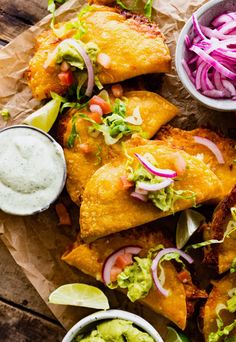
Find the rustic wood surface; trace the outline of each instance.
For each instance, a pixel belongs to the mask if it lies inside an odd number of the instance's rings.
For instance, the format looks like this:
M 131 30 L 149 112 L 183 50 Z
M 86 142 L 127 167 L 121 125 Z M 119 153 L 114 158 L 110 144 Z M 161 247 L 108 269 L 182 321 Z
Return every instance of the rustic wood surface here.
M 60 325 L 49 310 L 47 306 L 27 279 L 20 268 L 15 262 L 6 248 L 0 240 L 0 335 L 0 342 L 11 342 L 15 341 L 20 342 L 60 342 L 65 334 L 65 330 Z M 47 0 L 0 0 L 0 48 L 9 42 L 25 30 L 48 14 L 47 9 Z

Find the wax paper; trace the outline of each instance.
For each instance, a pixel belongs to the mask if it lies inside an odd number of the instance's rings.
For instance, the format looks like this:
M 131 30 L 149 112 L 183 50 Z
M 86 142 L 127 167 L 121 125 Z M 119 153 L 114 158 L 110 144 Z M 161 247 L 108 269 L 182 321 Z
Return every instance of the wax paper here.
M 79 210 L 68 199 L 67 195 L 63 194 L 60 200 L 66 202 L 72 215 L 73 227 L 64 227 L 58 226 L 58 220 L 53 206 L 45 212 L 29 217 L 10 216 L 0 211 L 0 236 L 17 263 L 22 269 L 30 281 L 47 304 L 49 294 L 57 287 L 65 283 L 80 282 L 101 286 L 96 281 L 63 263 L 60 258 L 65 249 L 74 239 L 78 230 Z M 174 53 L 179 32 L 192 13 L 206 1 L 202 0 L 159 0 L 154 2 L 155 13 L 154 17 L 165 35 L 173 58 L 172 69 L 171 73 L 164 76 L 162 85 L 159 92 L 181 109 L 180 115 L 171 123 L 182 128 L 193 128 L 201 125 L 221 128 L 228 136 L 235 136 L 236 128 L 234 113 L 219 113 L 205 108 L 190 97 L 179 81 L 174 68 Z M 26 70 L 34 49 L 35 37 L 49 25 L 50 16 L 48 16 L 39 23 L 20 35 L 8 45 L 0 50 L 0 108 L 8 107 L 11 117 L 6 123 L 0 116 L 0 127 L 21 123 L 26 117 L 42 104 L 33 99 L 24 76 Z M 148 319 L 161 333 L 165 333 L 166 320 L 162 317 L 152 313 L 138 304 L 133 305 L 121 294 L 105 289 L 112 307 L 117 307 L 129 310 L 137 313 Z M 93 311 L 90 309 L 49 305 L 51 311 L 67 330 L 81 318 Z M 71 0 L 60 7 L 57 12 L 57 21 L 71 19 L 84 3 L 84 0 Z

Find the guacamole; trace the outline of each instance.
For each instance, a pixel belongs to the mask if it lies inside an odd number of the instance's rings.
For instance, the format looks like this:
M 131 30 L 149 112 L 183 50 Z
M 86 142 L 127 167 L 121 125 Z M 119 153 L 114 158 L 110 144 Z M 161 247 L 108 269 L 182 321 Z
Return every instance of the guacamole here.
M 133 326 L 132 322 L 120 319 L 112 319 L 114 320 L 105 321 L 97 325 L 96 329 L 85 335 L 80 335 L 75 338 L 73 342 L 154 342 L 154 339 L 148 334 L 144 332 Z

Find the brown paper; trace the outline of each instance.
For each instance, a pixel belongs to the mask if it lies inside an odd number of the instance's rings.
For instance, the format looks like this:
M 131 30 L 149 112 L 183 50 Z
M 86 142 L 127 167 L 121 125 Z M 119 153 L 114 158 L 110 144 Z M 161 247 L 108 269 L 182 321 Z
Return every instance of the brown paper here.
M 75 237 L 77 229 L 67 229 L 57 226 L 57 218 L 53 207 L 47 211 L 31 217 L 15 217 L 0 212 L 0 230 L 1 238 L 15 260 L 21 267 L 30 281 L 47 304 L 48 296 L 52 290 L 65 283 L 78 282 L 100 285 L 96 281 L 63 263 L 60 258 L 66 247 Z M 35 36 L 39 34 L 48 24 L 51 16 L 47 16 L 42 21 L 19 36 L 0 51 L 0 108 L 6 107 L 10 110 L 11 118 L 7 123 L 0 117 L 0 127 L 19 123 L 41 105 L 32 96 L 24 78 L 24 73 L 27 68 L 28 62 L 33 52 Z M 189 96 L 179 81 L 175 71 L 173 62 L 172 72 L 164 77 L 161 94 L 182 109 L 180 116 L 174 120 L 173 124 L 183 128 L 193 128 L 200 125 L 209 125 L 223 129 L 232 137 L 236 133 L 235 116 L 231 113 L 218 113 L 203 107 Z M 158 0 L 153 4 L 156 10 L 155 17 L 166 37 L 174 60 L 174 53 L 179 32 L 187 20 L 198 7 L 208 1 L 200 0 Z M 134 305 L 128 302 L 123 295 L 105 289 L 112 307 L 118 307 L 138 313 L 145 317 L 163 333 L 166 321 L 163 317 L 151 314 L 148 310 L 138 304 Z M 49 305 L 51 310 L 64 327 L 68 329 L 77 321 L 93 311 L 89 309 Z M 71 0 L 63 5 L 57 12 L 57 20 L 59 21 L 71 19 L 84 3 L 84 0 Z M 71 205 L 74 227 L 78 227 L 79 217 L 79 209 Z

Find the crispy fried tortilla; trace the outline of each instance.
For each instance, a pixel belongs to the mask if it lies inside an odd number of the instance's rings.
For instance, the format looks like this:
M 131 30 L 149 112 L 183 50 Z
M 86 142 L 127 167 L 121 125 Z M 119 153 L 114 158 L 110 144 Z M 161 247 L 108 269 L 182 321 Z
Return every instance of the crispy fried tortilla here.
M 75 203 L 79 204 L 86 184 L 89 179 L 98 168 L 107 163 L 116 156 L 122 154 L 121 142 L 108 146 L 105 142 L 102 134 L 96 137 L 94 137 L 88 134 L 89 123 L 85 120 L 78 117 L 76 120 L 76 129 L 80 139 L 76 139 L 73 147 L 68 149 L 68 139 L 70 135 L 72 127 L 72 120 L 73 116 L 78 111 L 72 110 L 66 114 L 59 124 L 59 138 L 63 146 L 68 169 L 67 188 L 68 192 L 71 198 Z M 164 124 L 173 118 L 178 113 L 178 109 L 176 107 L 160 96 L 154 93 L 146 91 L 130 91 L 124 93 L 125 98 L 127 98 L 127 103 L 126 107 L 127 111 L 126 116 L 132 115 L 134 109 L 138 107 L 143 121 L 141 127 L 147 138 L 151 138 L 160 128 Z M 88 144 L 91 149 L 91 152 L 86 154 L 81 150 L 80 145 L 84 143 Z M 114 97 L 111 101 L 114 102 Z
M 153 229 L 142 228 L 140 229 L 134 229 L 124 232 L 115 234 L 105 238 L 100 239 L 90 244 L 84 244 L 79 238 L 74 244 L 71 249 L 66 252 L 62 257 L 62 259 L 69 264 L 76 267 L 85 273 L 95 277 L 97 280 L 102 281 L 102 270 L 104 262 L 109 255 L 120 248 L 132 244 L 133 245 L 137 245 L 143 248 L 140 254 L 141 257 L 145 257 L 149 249 L 158 245 L 162 244 L 166 247 L 170 246 L 170 242 L 166 239 L 160 231 Z M 149 292 L 148 296 L 144 298 L 141 302 L 156 312 L 161 314 L 172 321 L 183 330 L 185 328 L 187 316 L 186 297 L 184 287 L 178 277 L 175 269 L 171 262 L 164 262 L 163 266 L 165 270 L 165 275 L 166 281 L 164 286 L 170 290 L 170 295 L 166 297 L 160 294 L 157 290 L 153 289 Z
M 157 25 L 150 22 L 142 16 L 126 14 L 126 12 L 121 12 L 114 8 L 93 5 L 90 10 L 81 18 L 81 23 L 86 27 L 86 33 L 81 37 L 81 41 L 85 43 L 92 42 L 96 44 L 101 52 L 109 56 L 111 60 L 109 67 L 105 68 L 99 65 L 99 71 L 98 76 L 101 83 L 106 84 L 114 83 L 134 77 L 138 75 L 153 73 L 160 73 L 169 71 L 171 58 L 169 50 Z M 67 31 L 64 37 L 58 38 L 52 30 L 49 30 L 40 35 L 37 40 L 35 53 L 29 64 L 28 81 L 34 97 L 40 100 L 49 97 L 51 91 L 62 94 L 66 91 L 67 87 L 62 85 L 57 76 L 60 71 L 60 67 L 56 66 L 45 69 L 44 65 L 49 55 L 63 39 L 73 37 L 75 33 L 74 28 Z M 67 23 L 61 23 L 60 28 Z
M 233 232 L 229 237 L 225 238 L 223 243 L 219 244 L 213 244 L 205 248 L 205 255 L 204 262 L 216 268 L 220 274 L 230 269 L 231 265 L 233 261 L 236 256 L 236 232 Z M 232 220 L 232 217 L 230 209 L 236 206 L 236 185 L 231 192 L 224 200 L 220 202 L 213 216 L 212 222 L 208 225 L 205 228 L 204 234 L 205 240 L 213 239 L 222 240 L 229 221 Z
M 228 195 L 236 183 L 236 166 L 234 162 L 236 158 L 235 141 L 230 139 L 221 137 L 220 135 L 210 130 L 206 129 L 200 128 L 190 131 L 186 131 L 168 126 L 162 129 L 157 135 L 157 139 L 161 139 L 170 145 L 176 148 L 182 149 L 188 153 L 197 156 L 203 160 L 211 169 L 218 177 L 222 181 L 223 191 L 217 199 L 218 202 Z M 193 136 L 199 136 L 210 140 L 215 143 L 221 152 L 224 158 L 225 164 L 219 164 L 216 158 L 212 152 L 206 147 L 202 145 L 198 144 L 194 141 Z
M 217 325 L 216 321 L 217 317 L 216 309 L 221 304 L 226 305 L 227 300 L 230 298 L 228 292 L 236 287 L 236 273 L 226 275 L 223 279 L 216 283 L 213 289 L 210 294 L 203 311 L 203 319 L 204 323 L 203 330 L 205 341 L 208 341 L 208 336 L 209 338 L 210 333 L 217 331 Z M 225 310 L 220 311 L 220 315 L 225 325 L 232 323 L 236 318 L 236 314 Z M 236 328 L 231 332 L 229 336 L 234 336 L 235 338 L 236 332 Z M 224 341 L 221 337 L 218 341 L 220 342 Z
M 83 197 L 80 213 L 80 221 L 81 235 L 83 239 L 88 242 L 93 241 L 100 237 L 124 230 L 150 222 L 162 217 L 170 215 L 176 212 L 193 206 L 194 202 L 197 204 L 204 202 L 215 197 L 222 191 L 220 181 L 210 169 L 201 160 L 189 155 L 183 151 L 178 151 L 184 159 L 187 165 L 185 173 L 174 182 L 173 189 L 195 192 L 195 201 L 191 199 L 178 198 L 174 204 L 173 211 L 162 211 L 156 207 L 151 201 L 143 202 L 129 196 L 132 190 L 122 188 L 121 177 L 127 174 L 126 166 L 127 162 L 127 157 L 120 157 L 100 168 L 90 179 L 86 186 Z M 147 141 L 145 145 L 131 149 L 127 152 L 134 158 L 133 168 L 137 168 L 139 164 L 133 153 L 138 153 L 142 155 L 149 153 L 154 157 L 159 168 L 166 169 L 173 169 L 173 154 L 177 151 L 162 144 L 162 142 L 154 141 Z

